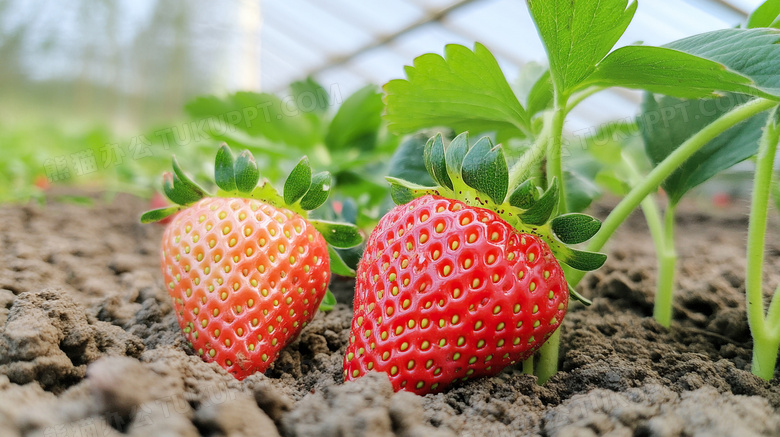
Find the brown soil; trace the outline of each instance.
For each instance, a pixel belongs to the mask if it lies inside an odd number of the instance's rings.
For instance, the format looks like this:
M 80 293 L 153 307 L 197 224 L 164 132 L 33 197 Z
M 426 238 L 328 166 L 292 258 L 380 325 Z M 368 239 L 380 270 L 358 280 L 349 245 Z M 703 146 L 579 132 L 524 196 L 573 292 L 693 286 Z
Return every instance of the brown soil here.
M 394 394 L 385 376 L 376 373 L 344 385 L 340 369 L 349 331 L 352 309 L 342 303 L 331 313 L 319 314 L 265 375 L 257 374 L 240 383 L 217 366 L 204 363 L 185 345 L 160 278 L 157 253 L 162 227 L 135 222 L 145 202 L 122 196 L 110 204 L 88 208 L 67 204 L 0 207 L 0 436 L 224 435 L 387 436 L 503 436 L 526 435 L 561 436 L 780 436 L 780 383 L 758 380 L 749 371 L 751 340 L 745 317 L 743 260 L 746 219 L 744 210 L 709 216 L 683 210 L 679 222 L 680 276 L 672 330 L 661 327 L 651 317 L 656 267 L 653 248 L 641 217 L 633 217 L 616 236 L 607 265 L 583 281 L 582 291 L 595 302 L 589 309 L 574 303 L 562 330 L 561 372 L 542 387 L 533 378 L 510 369 L 495 377 L 469 382 L 442 394 L 419 397 L 405 392 Z M 769 238 L 766 291 L 780 282 L 780 239 L 775 231 Z M 348 280 L 333 285 L 349 297 Z

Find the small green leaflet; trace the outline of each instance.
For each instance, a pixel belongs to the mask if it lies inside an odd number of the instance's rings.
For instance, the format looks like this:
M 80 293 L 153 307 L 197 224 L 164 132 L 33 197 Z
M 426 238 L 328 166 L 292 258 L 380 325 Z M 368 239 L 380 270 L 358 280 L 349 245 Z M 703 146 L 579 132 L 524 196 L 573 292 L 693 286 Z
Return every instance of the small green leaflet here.
M 293 169 L 288 176 L 283 187 L 283 192 L 284 202 L 290 206 L 302 198 L 308 191 L 312 183 L 312 171 L 308 159 L 305 155 Z
M 661 97 L 647 94 L 642 107 L 642 113 L 638 121 L 645 143 L 646 153 L 655 166 L 660 163 L 690 137 L 717 118 L 748 99 L 743 95 L 729 94 L 719 99 L 697 100 L 682 100 L 666 96 Z M 727 130 L 693 155 L 674 173 L 664 181 L 663 186 L 668 195 L 671 204 L 676 204 L 687 191 L 707 180 L 719 172 L 754 155 L 758 149 L 758 144 L 767 115 L 760 114 Z
M 632 1 L 629 5 L 627 0 L 525 0 L 548 55 L 552 79 L 558 92 L 567 94 L 592 72 L 596 64 L 604 58 L 622 35 L 632 19 L 637 7 L 637 1 Z
M 163 173 L 163 191 L 170 200 L 180 205 L 184 205 L 196 202 L 202 198 L 203 194 L 196 191 L 180 180 L 176 174 L 169 172 Z
M 185 208 L 179 206 L 174 206 L 152 210 L 143 213 L 139 221 L 144 224 L 159 221 Z
M 235 183 L 238 190 L 245 193 L 249 193 L 256 187 L 260 177 L 258 167 L 253 155 L 247 150 L 245 150 L 240 153 L 235 162 L 234 167 Z
M 229 147 L 223 143 L 218 150 L 215 161 L 215 182 L 219 188 L 227 192 L 236 191 L 236 184 L 234 170 L 234 161 L 232 153 Z
M 443 142 L 442 135 L 439 133 L 432 138 L 426 143 L 424 151 L 424 164 L 430 178 L 434 179 L 442 187 L 453 188 L 453 184 L 448 175 L 445 157 L 445 150 Z M 423 184 L 425 182 L 413 181 Z
M 531 225 L 543 225 L 548 221 L 558 204 L 559 198 L 558 179 L 554 177 L 546 192 L 528 209 L 519 216 L 523 223 Z
M 509 197 L 508 201 L 510 205 L 523 209 L 528 209 L 539 199 L 539 193 L 537 188 L 529 178 L 516 187 Z
M 551 221 L 551 227 L 556 236 L 565 244 L 578 244 L 587 241 L 597 233 L 601 226 L 600 221 L 586 214 L 574 213 L 561 215 L 555 218 Z
M 326 202 L 331 190 L 331 176 L 329 172 L 321 172 L 311 176 L 311 184 L 307 192 L 300 200 L 300 206 L 305 210 L 314 210 Z
M 446 169 L 454 190 L 461 190 L 463 186 L 462 171 L 462 167 L 463 161 L 469 150 L 469 133 L 466 131 L 455 137 L 445 149 L 445 159 Z
M 487 195 L 497 204 L 503 203 L 507 195 L 509 179 L 508 168 L 503 150 L 500 146 L 494 146 L 488 137 L 483 137 L 474 144 L 464 158 L 462 163 L 461 174 L 464 181 L 467 185 Z
M 391 197 L 396 204 L 399 205 L 405 204 L 419 197 L 430 194 L 431 195 L 440 195 L 439 191 L 437 187 L 428 187 L 413 183 L 405 180 L 392 177 L 387 177 L 385 178 L 390 184 L 390 191 Z
M 445 57 L 435 54 L 425 54 L 415 59 L 413 67 L 406 67 L 406 80 L 398 79 L 390 81 L 384 86 L 386 109 L 385 116 L 390 130 L 397 133 L 411 133 L 427 127 L 449 127 L 458 132 L 470 131 L 474 134 L 491 131 L 512 131 L 519 137 L 530 131 L 528 115 L 509 85 L 493 55 L 482 45 L 477 42 L 473 51 L 464 46 L 451 44 L 445 47 Z

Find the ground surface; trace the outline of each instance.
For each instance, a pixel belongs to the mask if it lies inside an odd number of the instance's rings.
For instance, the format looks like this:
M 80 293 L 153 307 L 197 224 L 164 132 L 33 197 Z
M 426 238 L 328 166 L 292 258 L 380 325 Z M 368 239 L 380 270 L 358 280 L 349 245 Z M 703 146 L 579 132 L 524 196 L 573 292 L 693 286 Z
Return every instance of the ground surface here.
M 206 364 L 189 351 L 182 338 L 160 277 L 157 252 L 161 226 L 136 224 L 142 201 L 122 196 L 109 205 L 83 206 L 53 203 L 45 207 L 0 207 L 0 436 L 226 435 L 379 436 L 502 436 L 525 435 L 562 436 L 780 436 L 780 381 L 765 382 L 749 374 L 750 336 L 745 318 L 743 260 L 747 216 L 743 210 L 705 216 L 683 210 L 679 223 L 680 276 L 673 330 L 664 329 L 651 319 L 655 265 L 653 249 L 641 217 L 635 217 L 621 229 L 606 266 L 583 281 L 583 293 L 594 300 L 590 309 L 574 304 L 563 325 L 562 371 L 541 388 L 532 377 L 510 370 L 492 378 L 473 381 L 442 394 L 419 397 L 406 393 L 393 394 L 387 379 L 376 374 L 343 385 L 341 365 L 350 327 L 351 309 L 343 304 L 329 314 L 319 314 L 265 375 L 257 374 L 240 383 L 215 365 Z M 775 221 L 766 265 L 767 289 L 780 281 L 780 242 Z M 335 285 L 348 290 L 348 282 Z

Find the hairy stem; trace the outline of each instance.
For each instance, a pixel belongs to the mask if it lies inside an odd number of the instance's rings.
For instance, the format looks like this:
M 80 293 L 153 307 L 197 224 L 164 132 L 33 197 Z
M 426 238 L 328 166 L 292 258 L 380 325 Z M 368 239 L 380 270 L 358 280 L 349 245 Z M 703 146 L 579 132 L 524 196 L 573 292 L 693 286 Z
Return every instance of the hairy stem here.
M 543 384 L 557 373 L 560 342 L 560 336 L 561 328 L 559 327 L 548 339 L 542 346 L 539 351 L 539 360 L 536 369 L 536 374 L 538 378 L 538 384 Z
M 552 136 L 547 153 L 548 160 L 547 165 L 548 186 L 550 185 L 553 178 L 557 178 L 559 185 L 559 201 L 558 214 L 563 214 L 567 212 L 566 199 L 566 190 L 562 167 L 562 141 L 564 121 L 566 116 L 567 102 L 565 97 L 556 97 L 556 102 L 552 122 Z
M 511 168 L 509 178 L 509 187 L 515 187 L 532 175 L 534 171 L 534 167 L 540 162 L 544 160 L 548 145 L 547 146 L 551 133 L 551 127 L 552 113 L 548 111 L 544 116 L 544 121 L 542 130 L 530 149 L 524 153 L 520 160 Z
M 587 246 L 587 251 L 600 251 L 612 235 L 630 214 L 633 210 L 637 208 L 645 197 L 658 188 L 663 181 L 670 175 L 686 160 L 697 151 L 726 130 L 751 117 L 775 106 L 777 102 L 764 99 L 755 99 L 728 112 L 695 134 L 687 140 L 650 172 L 642 182 L 634 187 L 609 215 L 602 225 L 601 229 L 591 240 Z M 575 287 L 587 272 L 575 271 L 568 281 Z
M 654 317 L 660 324 L 666 327 L 670 326 L 671 322 L 673 302 L 673 295 L 675 280 L 675 274 L 677 259 L 674 243 L 675 205 L 668 205 L 664 215 L 663 242 L 663 250 L 657 254 L 658 260 L 658 268 L 657 289 L 654 308 Z
M 749 223 L 746 262 L 746 288 L 748 321 L 754 341 L 752 372 L 763 379 L 769 380 L 773 378 L 780 342 L 780 338 L 776 334 L 776 329 L 767 325 L 764 313 L 762 286 L 762 274 L 770 190 L 773 166 L 780 134 L 780 128 L 776 123 L 775 112 L 769 119 L 760 143 L 757 160 Z M 774 295 L 773 301 L 778 297 Z

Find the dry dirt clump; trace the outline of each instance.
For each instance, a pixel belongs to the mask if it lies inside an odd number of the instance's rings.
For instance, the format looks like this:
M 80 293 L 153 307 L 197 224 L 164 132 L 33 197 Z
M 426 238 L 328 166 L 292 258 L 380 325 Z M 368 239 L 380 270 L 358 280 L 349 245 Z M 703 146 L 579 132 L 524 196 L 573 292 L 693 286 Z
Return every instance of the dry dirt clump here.
M 511 368 L 494 377 L 467 382 L 444 393 L 422 397 L 403 392 L 394 393 L 385 375 L 375 374 L 344 384 L 341 369 L 352 313 L 348 303 L 339 304 L 332 313 L 320 313 L 265 374 L 255 374 L 240 383 L 216 365 L 203 363 L 184 343 L 159 273 L 158 245 L 162 227 L 136 223 L 145 203 L 127 196 L 90 207 L 53 203 L 44 206 L 0 206 L 0 339 L 0 436 L 455 436 L 780 436 L 780 382 L 764 382 L 749 373 L 751 342 L 745 318 L 743 256 L 746 225 L 744 210 L 713 216 L 681 211 L 679 249 L 681 260 L 673 329 L 665 329 L 652 320 L 655 261 L 652 244 L 643 222 L 635 217 L 624 226 L 611 246 L 608 264 L 583 281 L 582 292 L 595 302 L 589 309 L 574 304 L 562 327 L 561 371 L 542 387 L 534 379 Z M 768 239 L 767 290 L 780 280 L 780 239 L 775 234 Z M 339 278 L 332 286 L 348 297 L 352 283 Z

